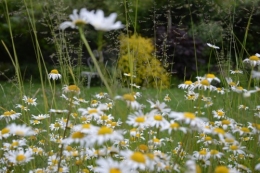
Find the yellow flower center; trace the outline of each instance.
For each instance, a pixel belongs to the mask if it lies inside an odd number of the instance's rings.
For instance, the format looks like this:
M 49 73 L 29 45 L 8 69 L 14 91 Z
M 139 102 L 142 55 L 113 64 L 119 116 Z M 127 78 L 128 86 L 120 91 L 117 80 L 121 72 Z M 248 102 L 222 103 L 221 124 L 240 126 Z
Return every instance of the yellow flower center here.
M 79 92 L 81 90 L 75 85 L 70 85 L 69 87 L 68 85 L 68 90 L 74 92 Z
M 77 132 L 72 133 L 72 138 L 74 139 L 79 138 L 77 139 L 81 139 L 86 136 L 85 135 L 85 134 L 81 132 L 77 131 Z
M 148 150 L 148 146 L 144 144 L 140 144 L 139 146 L 139 150 L 144 151 L 144 152 Z
M 244 87 L 239 86 L 236 87 L 237 90 L 241 90 L 242 92 L 243 88 Z
M 135 120 L 135 122 L 140 123 L 146 122 L 145 121 L 145 117 L 143 116 L 139 116 L 141 117 L 136 117 Z
M 97 104 L 99 102 L 97 100 L 93 100 L 92 99 L 91 104 Z
M 14 133 L 19 136 L 24 136 L 24 131 L 20 130 L 19 130 Z
M 163 119 L 162 115 L 161 115 L 158 114 L 154 116 L 154 120 L 158 121 L 162 121 Z
M 234 82 L 229 82 L 229 85 L 232 86 L 236 86 L 236 83 Z
M 82 165 L 83 161 L 82 163 L 82 160 L 76 160 L 75 163 L 77 166 Z
M 233 143 L 234 141 L 235 140 L 231 138 L 227 138 L 226 137 L 225 142 L 229 143 Z
M 206 136 L 205 139 L 205 141 L 211 141 L 213 139 L 209 136 Z
M 41 168 L 40 170 L 36 170 L 36 173 L 44 173 L 44 172 Z
M 6 113 L 5 111 L 3 115 L 6 116 L 10 116 L 16 113 L 15 111 L 6 111 Z
M 86 24 L 86 22 L 84 20 L 78 19 L 74 21 L 74 24 L 77 26 L 81 26 Z
M 135 99 L 133 95 L 131 94 L 124 94 L 123 97 L 124 100 L 129 101 L 135 101 Z
M 87 169 L 82 169 L 82 172 L 85 173 L 89 173 L 89 170 Z
M 239 147 L 235 145 L 231 145 L 230 148 L 232 150 L 237 150 L 238 148 Z
M 10 145 L 14 146 L 18 146 L 19 144 L 19 142 L 15 141 Z
M 26 158 L 26 156 L 22 154 L 20 154 L 16 156 L 16 161 L 21 162 L 25 160 Z
M 156 143 L 160 143 L 160 140 L 157 138 L 153 138 L 153 142 Z
M 218 88 L 215 90 L 219 91 L 222 91 L 222 88 Z
M 116 168 L 110 168 L 109 173 L 121 173 L 120 169 Z
M 98 135 L 101 135 L 112 134 L 113 131 L 114 130 L 108 127 L 104 126 L 100 128 L 98 132 Z
M 67 151 L 72 151 L 73 148 L 72 147 L 68 145 L 66 148 Z
M 249 133 L 250 132 L 249 128 L 245 127 L 242 127 L 241 130 L 242 131 L 246 133 Z
M 170 126 L 170 127 L 174 129 L 175 128 L 179 128 L 180 125 L 178 123 L 174 122 L 175 123 L 171 123 Z
M 229 173 L 229 169 L 225 166 L 217 166 L 215 169 L 214 173 Z
M 1 131 L 2 135 L 3 135 L 10 132 L 10 129 L 6 128 L 3 128 Z
M 199 151 L 199 154 L 202 155 L 206 155 L 207 153 L 206 149 L 201 149 L 203 150 Z
M 191 85 L 192 83 L 192 81 L 188 80 L 183 83 L 186 85 Z
M 218 117 L 219 116 L 224 116 L 225 114 L 223 111 L 219 110 L 217 112 Z
M 54 69 L 53 70 L 52 69 L 50 73 L 55 74 L 59 74 L 58 71 L 59 70 Z
M 207 79 L 203 79 L 203 81 L 202 79 L 200 83 L 203 85 L 208 86 L 210 85 L 210 83 Z
M 101 120 L 106 121 L 104 120 L 108 120 L 108 116 L 106 115 L 102 115 L 101 118 Z
M 259 57 L 258 57 L 254 55 L 252 56 L 251 57 L 250 55 L 249 60 L 254 61 L 259 61 Z
M 59 128 L 60 126 L 60 124 L 56 122 L 54 125 L 54 127 Z
M 54 165 L 58 164 L 58 160 L 54 159 L 53 161 L 52 159 L 52 164 Z
M 230 121 L 228 120 L 222 120 L 222 124 L 225 125 L 229 125 L 230 123 Z
M 34 103 L 34 100 L 32 98 L 28 98 L 27 101 L 29 103 Z
M 187 112 L 185 114 L 184 112 L 184 117 L 190 119 L 195 119 L 196 118 L 195 114 Z
M 88 112 L 89 114 L 93 114 L 98 112 L 97 109 L 89 109 Z
M 213 74 L 206 74 L 206 78 L 215 78 L 215 75 Z
M 217 150 L 211 150 L 210 153 L 211 155 L 215 155 L 219 153 L 219 151 Z
M 131 159 L 136 162 L 141 163 L 143 163 L 144 164 L 146 160 L 144 154 L 143 154 L 140 152 L 135 152 L 131 155 Z
M 215 132 L 219 134 L 223 134 L 221 135 L 225 134 L 225 132 L 222 128 L 215 128 L 214 131 Z

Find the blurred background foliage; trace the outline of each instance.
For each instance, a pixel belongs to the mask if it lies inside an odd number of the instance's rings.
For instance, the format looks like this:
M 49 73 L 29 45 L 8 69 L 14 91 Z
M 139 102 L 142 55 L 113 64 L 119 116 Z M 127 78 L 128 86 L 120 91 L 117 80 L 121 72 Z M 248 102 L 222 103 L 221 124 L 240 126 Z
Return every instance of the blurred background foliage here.
M 25 4 L 29 10 L 30 15 L 34 16 L 34 20 L 37 32 L 37 38 L 40 44 L 44 59 L 50 69 L 59 65 L 57 56 L 65 56 L 59 49 L 65 45 L 63 40 L 59 36 L 60 32 L 58 27 L 61 22 L 68 20 L 73 9 L 79 9 L 85 7 L 89 10 L 103 9 L 107 17 L 112 11 L 118 14 L 118 20 L 125 24 L 128 23 L 128 27 L 131 36 L 135 32 L 145 38 L 152 39 L 156 52 L 156 56 L 167 70 L 171 73 L 173 78 L 181 79 L 186 78 L 192 78 L 199 74 L 203 74 L 207 69 L 206 69 L 211 49 L 205 45 L 208 42 L 219 46 L 221 48 L 217 52 L 222 60 L 221 62 L 232 62 L 235 66 L 237 59 L 243 59 L 260 51 L 260 43 L 258 39 L 260 32 L 260 0 L 177 0 L 97 0 L 95 1 L 89 0 L 6 0 L 8 4 L 8 14 L 10 18 L 15 46 L 24 79 L 38 78 L 38 68 L 34 65 L 36 61 L 34 43 L 29 20 Z M 118 37 L 122 31 L 126 35 L 126 29 L 105 33 L 102 42 L 102 51 L 104 55 L 104 61 L 111 66 L 115 66 L 120 55 L 119 47 L 120 43 Z M 65 34 L 67 48 L 69 51 L 68 57 L 76 64 L 80 56 L 82 56 L 83 69 L 88 66 L 87 62 L 88 56 L 84 51 L 76 30 L 69 29 Z M 6 16 L 7 14 L 5 3 L 1 0 L 0 3 L 0 38 L 7 46 L 10 52 L 12 52 L 12 45 Z M 14 74 L 10 59 L 2 43 L 1 42 L 0 51 L 0 80 L 11 80 Z M 98 35 L 91 26 L 86 26 L 86 36 L 90 43 L 92 49 L 98 49 L 99 44 L 99 40 L 96 39 Z M 212 58 L 211 63 L 212 71 L 217 73 L 218 71 L 216 66 L 217 62 L 216 58 Z M 137 8 L 137 19 L 135 16 Z M 196 73 L 198 67 L 199 73 Z

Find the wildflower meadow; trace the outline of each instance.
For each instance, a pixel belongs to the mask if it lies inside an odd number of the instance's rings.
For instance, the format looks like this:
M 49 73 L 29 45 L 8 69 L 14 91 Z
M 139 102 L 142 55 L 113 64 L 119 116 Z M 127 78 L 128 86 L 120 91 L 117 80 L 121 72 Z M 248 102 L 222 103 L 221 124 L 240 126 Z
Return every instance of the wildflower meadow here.
M 5 25 L 9 34 L 9 42 L 1 41 L 1 45 L 4 49 L 13 67 L 14 78 L 0 84 L 0 173 L 53 173 L 57 172 L 84 173 L 149 173 L 166 172 L 189 173 L 247 173 L 260 172 L 260 88 L 259 84 L 260 74 L 260 53 L 256 47 L 254 53 L 246 49 L 248 33 L 253 25 L 251 19 L 257 7 L 258 1 L 243 2 L 248 10 L 249 15 L 244 32 L 244 40 L 239 40 L 233 32 L 228 30 L 232 38 L 228 42 L 218 41 L 224 32 L 203 42 L 196 41 L 194 33 L 187 33 L 191 39 L 191 45 L 194 49 L 189 57 L 176 58 L 169 62 L 170 57 L 175 55 L 174 48 L 166 45 L 167 37 L 158 41 L 160 49 L 155 45 L 155 37 L 160 38 L 164 35 L 155 33 L 153 38 L 145 37 L 138 33 L 138 24 L 143 22 L 138 16 L 146 1 L 124 1 L 115 7 L 123 9 L 125 15 L 115 12 L 108 13 L 106 9 L 89 7 L 85 2 L 78 8 L 74 8 L 68 13 L 58 16 L 57 15 L 62 6 L 59 1 L 53 8 L 48 8 L 48 2 L 36 2 L 45 4 L 41 7 L 31 0 L 24 0 L 20 2 L 26 21 L 25 27 L 29 27 L 35 55 L 32 59 L 36 59 L 39 81 L 35 81 L 33 77 L 25 80 L 20 64 L 23 60 L 19 56 L 12 27 L 16 21 L 9 12 L 11 1 L 1 0 L 1 5 L 5 13 Z M 41 16 L 52 37 L 48 40 L 56 51 L 52 59 L 54 65 L 49 65 L 44 58 L 44 46 L 39 37 L 36 25 L 37 10 L 42 12 Z M 112 58 L 112 66 L 105 62 L 106 55 L 101 54 L 108 44 L 119 51 Z M 175 9 L 186 9 L 188 16 L 192 16 L 193 1 L 191 1 Z M 240 4 L 235 0 L 229 3 L 225 2 L 224 7 L 232 11 Z M 168 26 L 174 25 L 174 13 L 166 10 Z M 208 53 L 206 63 L 202 66 L 200 56 Z M 195 32 L 195 18 L 189 17 L 191 27 Z M 207 5 L 217 6 L 221 2 L 208 0 Z M 151 23 L 160 22 L 160 17 L 151 18 Z M 187 66 L 177 64 L 182 61 L 187 60 Z M 85 84 L 91 79 L 92 84 L 89 89 Z M 89 73 L 90 77 L 82 76 L 84 71 Z M 128 14 L 131 5 L 133 5 L 132 14 Z M 218 30 L 208 35 L 213 37 Z M 168 1 L 173 6 L 177 4 L 172 1 Z M 200 36 L 199 28 L 195 34 Z M 208 25 L 212 28 L 220 25 Z M 173 30 L 180 34 L 182 30 Z M 200 43 L 203 48 L 200 55 Z M 72 54 L 78 58 L 72 60 Z M 181 41 L 174 46 L 182 45 Z M 180 53 L 176 48 L 176 56 Z M 175 69 L 183 69 L 176 73 Z M 252 9 L 246 6 L 252 4 Z M 183 76 L 177 79 L 176 75 Z M 93 86 L 96 81 L 100 82 Z M 185 34 L 178 37 L 185 37 Z M 174 52 L 166 55 L 170 51 Z

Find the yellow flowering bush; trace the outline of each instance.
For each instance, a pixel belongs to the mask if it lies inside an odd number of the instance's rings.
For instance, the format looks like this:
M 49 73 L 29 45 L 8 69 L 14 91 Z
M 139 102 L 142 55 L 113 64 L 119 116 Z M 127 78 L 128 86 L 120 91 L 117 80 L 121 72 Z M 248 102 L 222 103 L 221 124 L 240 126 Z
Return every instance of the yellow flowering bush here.
M 138 35 L 133 35 L 129 38 L 123 35 L 120 38 L 120 58 L 118 64 L 118 68 L 121 74 L 130 74 L 130 62 L 134 63 L 133 64 L 133 75 L 134 76 L 133 82 L 137 85 L 147 87 L 152 87 L 169 88 L 170 84 L 170 75 L 162 65 L 160 61 L 154 56 L 154 47 L 151 39 L 145 38 Z M 122 76 L 123 81 L 129 81 L 129 76 Z M 128 54 L 128 45 L 130 50 Z

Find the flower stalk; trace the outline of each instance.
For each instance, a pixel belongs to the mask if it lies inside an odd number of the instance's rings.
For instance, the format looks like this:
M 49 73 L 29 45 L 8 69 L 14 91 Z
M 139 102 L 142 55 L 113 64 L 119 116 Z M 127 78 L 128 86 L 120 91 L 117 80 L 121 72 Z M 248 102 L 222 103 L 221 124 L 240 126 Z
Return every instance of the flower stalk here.
M 94 55 L 84 35 L 83 28 L 81 27 L 79 27 L 80 38 L 81 38 L 84 44 L 85 45 L 88 52 L 89 53 L 92 60 L 95 66 L 102 81 L 107 89 L 110 96 L 113 97 L 113 94 L 111 89 L 109 85 L 108 84 L 108 83 L 101 70 L 99 65 L 98 64 L 97 60 Z

